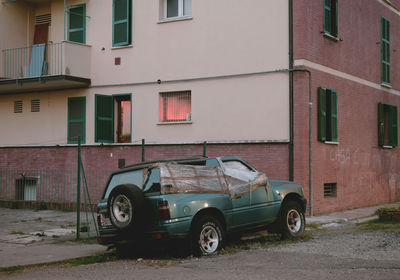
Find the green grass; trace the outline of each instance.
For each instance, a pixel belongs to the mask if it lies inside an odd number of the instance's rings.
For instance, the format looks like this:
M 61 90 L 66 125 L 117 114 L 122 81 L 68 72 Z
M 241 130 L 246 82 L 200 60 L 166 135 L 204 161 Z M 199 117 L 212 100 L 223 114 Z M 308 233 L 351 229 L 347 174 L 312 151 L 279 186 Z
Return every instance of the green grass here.
M 380 221 L 379 219 L 375 219 L 373 220 L 357 224 L 358 227 L 363 230 L 373 231 L 376 230 L 400 230 L 400 222 L 392 221 Z
M 13 231 L 9 234 L 13 234 L 14 236 L 14 234 L 17 235 L 25 235 L 25 233 L 20 231 Z

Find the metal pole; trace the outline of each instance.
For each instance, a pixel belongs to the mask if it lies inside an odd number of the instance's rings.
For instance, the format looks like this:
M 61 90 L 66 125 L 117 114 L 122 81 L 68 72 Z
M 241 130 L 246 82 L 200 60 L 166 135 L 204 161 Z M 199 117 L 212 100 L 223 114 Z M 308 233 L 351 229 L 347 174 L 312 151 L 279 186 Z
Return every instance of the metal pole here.
M 80 183 L 81 179 L 80 181 L 81 159 L 81 139 L 79 135 L 78 137 L 78 160 L 77 179 L 77 215 L 76 234 L 76 239 L 79 239 L 80 237 Z
M 203 146 L 203 157 L 206 157 L 207 147 L 207 141 L 204 141 Z
M 145 160 L 145 139 L 142 139 L 142 147 L 141 145 L 142 149 L 142 162 L 146 161 Z
M 64 0 L 64 42 L 66 39 L 66 0 Z

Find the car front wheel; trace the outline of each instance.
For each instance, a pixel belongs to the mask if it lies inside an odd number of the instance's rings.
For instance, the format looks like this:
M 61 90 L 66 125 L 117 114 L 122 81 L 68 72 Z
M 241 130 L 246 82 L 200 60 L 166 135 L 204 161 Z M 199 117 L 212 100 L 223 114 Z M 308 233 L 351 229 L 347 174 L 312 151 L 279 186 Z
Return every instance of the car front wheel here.
M 195 222 L 193 230 L 193 253 L 198 256 L 212 255 L 219 251 L 224 246 L 225 238 L 223 229 L 220 222 L 216 218 L 209 216 L 202 216 Z
M 282 238 L 286 239 L 288 238 L 292 238 L 300 236 L 304 233 L 305 227 L 305 217 L 301 207 L 298 202 L 292 201 L 288 201 L 282 206 L 280 218 L 281 230 Z

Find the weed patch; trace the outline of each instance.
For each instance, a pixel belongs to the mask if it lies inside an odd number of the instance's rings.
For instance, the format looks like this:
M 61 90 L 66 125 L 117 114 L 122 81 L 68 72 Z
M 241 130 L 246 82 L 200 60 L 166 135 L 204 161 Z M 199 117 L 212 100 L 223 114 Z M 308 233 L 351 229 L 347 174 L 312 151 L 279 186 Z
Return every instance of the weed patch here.
M 375 219 L 373 220 L 357 224 L 357 227 L 364 230 L 374 231 L 375 230 L 400 230 L 400 222 L 392 221 L 382 221 L 378 219 Z

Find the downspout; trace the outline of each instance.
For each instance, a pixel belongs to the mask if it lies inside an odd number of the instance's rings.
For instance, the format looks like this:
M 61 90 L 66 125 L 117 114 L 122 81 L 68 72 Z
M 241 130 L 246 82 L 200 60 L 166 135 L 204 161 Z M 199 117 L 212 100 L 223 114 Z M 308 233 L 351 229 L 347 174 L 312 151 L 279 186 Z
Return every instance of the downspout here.
M 289 117 L 290 121 L 289 126 L 289 155 L 288 153 L 289 161 L 289 181 L 294 181 L 294 119 L 293 96 L 293 73 L 291 70 L 289 73 Z M 289 69 L 293 69 L 293 0 L 289 0 Z
M 66 41 L 66 0 L 64 0 L 64 41 Z
M 312 106 L 313 104 L 311 90 L 311 83 L 312 77 L 311 72 L 307 69 L 293 69 L 294 62 L 293 47 L 293 0 L 289 0 L 289 105 L 290 123 L 289 156 L 289 180 L 292 181 L 294 180 L 294 97 L 293 99 L 294 85 L 293 72 L 298 71 L 303 71 L 309 73 L 309 93 L 308 91 L 309 99 L 309 110 L 308 114 L 309 130 L 309 162 L 308 166 L 309 172 L 309 215 L 312 216 L 313 214 L 313 190 L 312 167 Z

